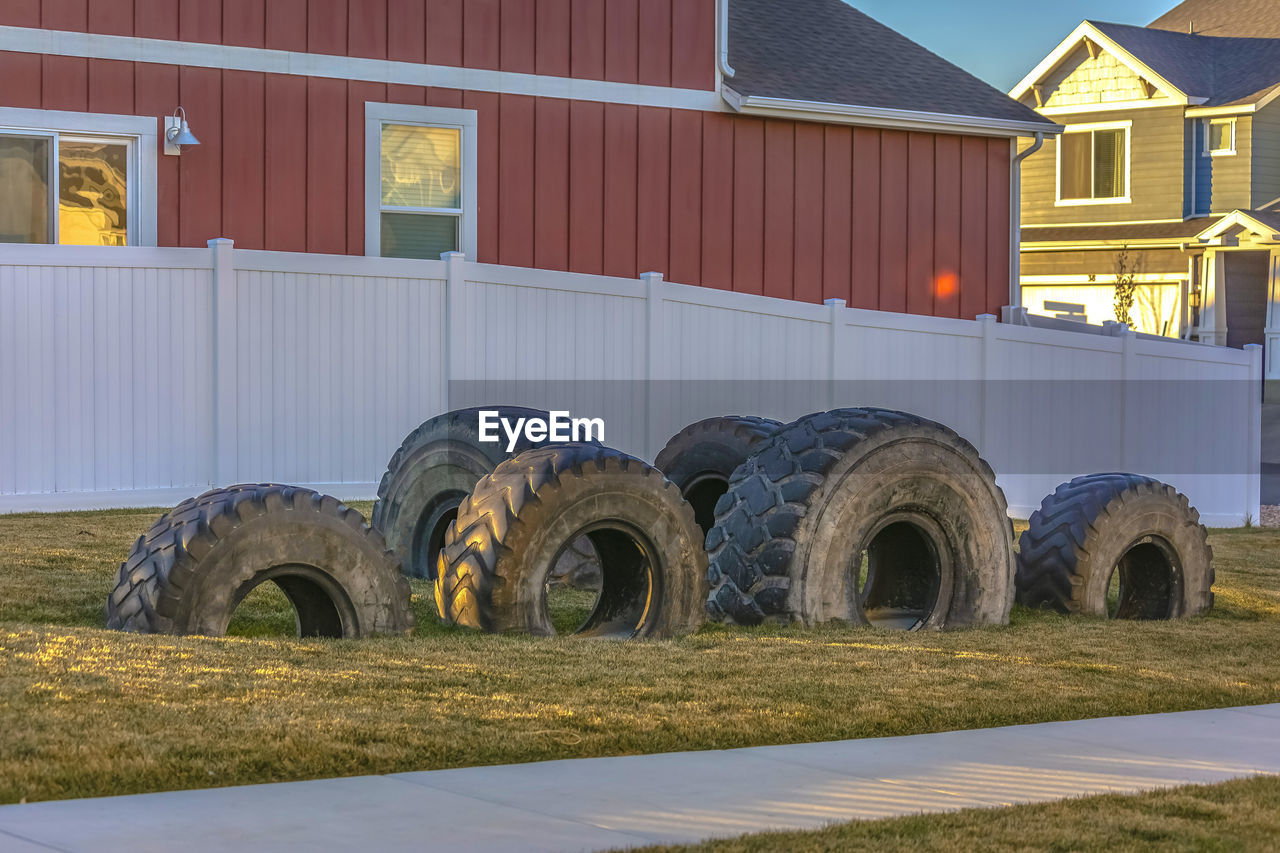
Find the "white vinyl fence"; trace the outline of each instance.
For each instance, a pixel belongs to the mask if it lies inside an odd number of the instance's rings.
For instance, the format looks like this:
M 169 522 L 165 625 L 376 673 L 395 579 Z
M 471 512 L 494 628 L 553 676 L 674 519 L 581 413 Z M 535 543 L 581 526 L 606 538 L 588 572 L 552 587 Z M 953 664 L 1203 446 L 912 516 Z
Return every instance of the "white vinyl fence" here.
M 0 247 L 0 512 L 173 504 L 216 484 L 261 480 L 306 484 L 347 499 L 372 498 L 386 462 L 405 434 L 424 419 L 454 407 L 485 402 L 569 409 L 576 416 L 604 417 L 607 443 L 651 460 L 670 435 L 697 418 L 734 412 L 786 419 L 838 405 L 876 405 L 907 410 L 944 422 L 977 445 L 999 475 L 1014 515 L 1026 517 L 1058 482 L 1099 470 L 1130 470 L 1161 477 L 1186 492 L 1209 524 L 1233 525 L 1258 516 L 1261 348 L 1236 350 L 1123 335 L 1105 336 L 997 323 L 994 317 L 955 320 L 808 304 L 670 283 L 653 274 L 634 280 L 485 265 L 454 255 L 438 262 L 244 251 L 221 239 L 204 249 Z

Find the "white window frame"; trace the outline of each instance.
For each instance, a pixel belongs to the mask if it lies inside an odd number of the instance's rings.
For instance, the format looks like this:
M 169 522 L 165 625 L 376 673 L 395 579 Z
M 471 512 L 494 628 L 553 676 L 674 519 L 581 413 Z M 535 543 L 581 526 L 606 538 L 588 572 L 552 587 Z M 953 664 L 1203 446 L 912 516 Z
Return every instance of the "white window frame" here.
M 53 245 L 57 245 L 58 232 L 57 175 L 59 138 L 125 143 L 128 147 L 126 246 L 155 246 L 157 242 L 157 162 L 159 139 L 159 120 L 155 117 L 0 107 L 0 134 L 50 138 L 50 214 Z
M 1216 157 L 1221 156 L 1232 156 L 1237 154 L 1237 117 L 1217 118 L 1204 118 L 1203 147 L 1202 153 L 1206 156 Z M 1210 148 L 1211 126 L 1216 123 L 1224 123 L 1230 126 L 1230 143 L 1229 148 L 1215 150 Z
M 1105 122 L 1069 125 L 1064 129 L 1063 136 L 1067 134 L 1120 129 L 1125 130 L 1125 156 L 1124 171 L 1125 193 L 1122 197 L 1107 198 L 1063 199 L 1061 192 L 1062 179 L 1061 156 L 1063 147 L 1060 140 L 1056 143 L 1055 206 L 1071 206 L 1131 203 L 1132 121 L 1125 121 Z
M 459 225 L 459 250 L 473 261 L 477 256 L 477 191 L 478 111 L 464 109 L 366 102 L 365 106 L 366 128 L 365 151 L 366 168 L 365 195 L 365 256 L 381 257 L 381 144 L 382 126 L 389 124 L 455 128 L 461 131 L 462 184 L 461 189 L 461 221 Z

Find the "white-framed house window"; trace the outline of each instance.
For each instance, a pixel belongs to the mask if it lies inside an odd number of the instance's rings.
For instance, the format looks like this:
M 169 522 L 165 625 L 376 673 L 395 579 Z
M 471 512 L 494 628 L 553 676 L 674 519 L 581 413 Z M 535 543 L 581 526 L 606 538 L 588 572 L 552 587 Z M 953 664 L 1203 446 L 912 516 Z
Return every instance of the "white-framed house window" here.
M 24 243 L 103 246 L 156 245 L 156 163 L 159 121 L 154 117 L 0 108 L 0 243 Z
M 1236 154 L 1236 128 L 1237 122 L 1234 117 L 1224 118 L 1206 119 L 1205 123 L 1204 146 L 1204 154 L 1211 156 L 1224 156 Z
M 1069 125 L 1060 137 L 1057 146 L 1057 205 L 1074 205 L 1129 202 L 1131 135 L 1131 121 Z
M 365 216 L 366 256 L 438 259 L 443 252 L 462 251 L 471 259 L 476 257 L 477 113 L 471 110 L 367 102 L 366 107 L 366 185 Z

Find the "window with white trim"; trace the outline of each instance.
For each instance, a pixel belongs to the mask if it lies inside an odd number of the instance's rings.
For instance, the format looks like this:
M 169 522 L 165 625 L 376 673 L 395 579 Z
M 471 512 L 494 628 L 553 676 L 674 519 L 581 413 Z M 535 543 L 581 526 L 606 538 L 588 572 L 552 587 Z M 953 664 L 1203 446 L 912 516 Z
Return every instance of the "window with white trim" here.
M 1060 203 L 1088 203 L 1102 201 L 1124 201 L 1128 199 L 1129 145 L 1129 128 L 1125 126 L 1100 126 L 1096 127 L 1067 128 L 1060 138 L 1058 149 L 1058 198 Z
M 0 243 L 27 243 L 100 246 L 155 245 L 155 193 L 157 120 L 151 117 L 0 107 Z
M 0 129 L 0 243 L 52 243 L 70 245 L 123 246 L 135 241 L 135 228 L 131 228 L 132 163 L 136 140 L 122 137 L 103 137 Z
M 1234 155 L 1236 151 L 1236 119 L 1232 118 L 1210 119 L 1206 120 L 1205 143 L 1205 153 L 1213 156 Z
M 367 103 L 366 110 L 367 136 L 366 254 L 402 258 L 438 259 L 443 252 L 462 251 L 475 258 L 475 111 L 429 107 Z

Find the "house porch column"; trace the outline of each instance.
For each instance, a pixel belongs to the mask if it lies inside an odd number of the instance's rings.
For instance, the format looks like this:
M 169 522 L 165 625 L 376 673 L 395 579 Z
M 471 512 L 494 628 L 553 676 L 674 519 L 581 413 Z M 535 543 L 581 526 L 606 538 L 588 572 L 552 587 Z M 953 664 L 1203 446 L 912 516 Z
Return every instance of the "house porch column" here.
M 1197 339 L 1202 342 L 1225 346 L 1227 341 L 1225 266 L 1226 253 L 1218 249 L 1209 248 L 1204 252 L 1201 282 L 1201 299 L 1200 320 L 1197 332 Z

